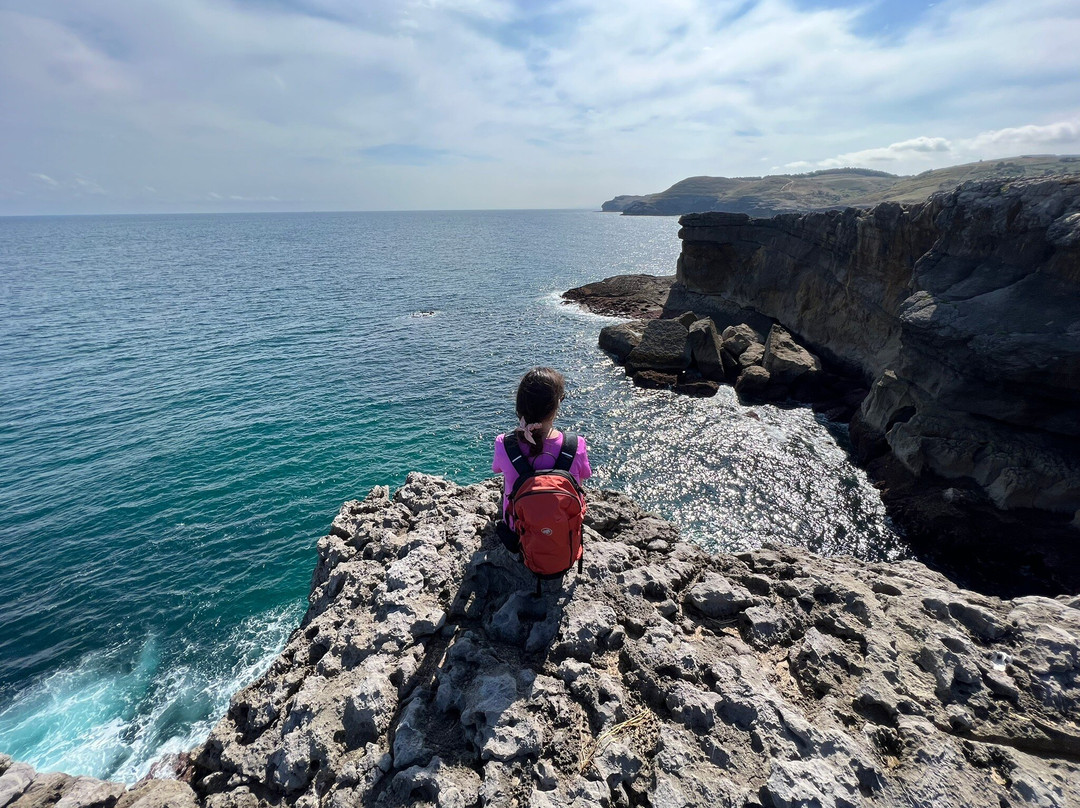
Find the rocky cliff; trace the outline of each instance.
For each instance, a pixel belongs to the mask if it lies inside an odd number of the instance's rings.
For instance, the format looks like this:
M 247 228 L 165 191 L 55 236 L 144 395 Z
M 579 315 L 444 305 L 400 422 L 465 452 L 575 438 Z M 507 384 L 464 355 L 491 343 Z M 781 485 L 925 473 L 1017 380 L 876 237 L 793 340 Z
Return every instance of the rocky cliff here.
M 886 456 L 894 465 L 880 476 L 904 472 L 913 479 L 938 481 L 936 496 L 951 491 L 949 503 L 987 501 L 998 509 L 1026 513 L 1033 518 L 1009 522 L 1012 529 L 1030 528 L 1017 544 L 1055 530 L 1062 544 L 1080 545 L 1080 533 L 1061 530 L 1080 517 L 1080 178 L 971 183 L 912 207 L 887 202 L 868 211 L 851 209 L 757 220 L 738 214 L 692 214 L 681 218 L 683 250 L 667 307 L 711 314 L 719 323 L 779 321 L 819 354 L 861 372 L 872 388 L 853 424 L 852 436 L 867 463 Z
M 180 769 L 187 781 L 150 780 L 135 788 L 44 773 L 0 757 L 0 807 L 213 808 L 273 806 L 757 806 L 1063 806 L 1080 804 L 1080 599 L 1031 597 L 1005 601 L 964 591 L 917 563 L 871 564 L 778 546 L 739 555 L 711 555 L 680 541 L 676 528 L 612 492 L 591 492 L 584 569 L 535 597 L 533 579 L 493 536 L 499 482 L 464 487 L 415 473 L 398 492 L 376 487 L 364 500 L 347 502 L 320 543 L 307 614 L 268 673 L 234 696 L 227 715 Z

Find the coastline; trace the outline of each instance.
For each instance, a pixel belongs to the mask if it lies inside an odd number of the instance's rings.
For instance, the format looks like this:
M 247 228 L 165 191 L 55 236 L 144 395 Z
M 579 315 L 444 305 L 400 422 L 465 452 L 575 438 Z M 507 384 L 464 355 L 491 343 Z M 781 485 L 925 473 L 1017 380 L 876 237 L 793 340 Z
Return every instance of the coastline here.
M 4 760 L 0 794 L 17 796 L 19 807 L 64 806 L 247 808 L 276 805 L 330 806 L 623 804 L 678 799 L 691 804 L 773 804 L 997 806 L 1001 804 L 1067 804 L 1080 800 L 1080 737 L 1072 718 L 1080 702 L 1075 670 L 1080 654 L 1080 599 L 1029 597 L 1005 601 L 963 590 L 917 562 L 869 563 L 774 546 L 748 553 L 711 555 L 679 540 L 677 529 L 614 492 L 590 491 L 585 573 L 548 585 L 538 601 L 521 565 L 500 547 L 492 531 L 499 495 L 498 480 L 467 486 L 415 473 L 397 493 L 378 486 L 364 500 L 346 502 L 320 547 L 306 616 L 268 672 L 238 693 L 206 743 L 174 763 L 182 780 L 147 780 L 129 792 L 116 785 L 34 773 Z

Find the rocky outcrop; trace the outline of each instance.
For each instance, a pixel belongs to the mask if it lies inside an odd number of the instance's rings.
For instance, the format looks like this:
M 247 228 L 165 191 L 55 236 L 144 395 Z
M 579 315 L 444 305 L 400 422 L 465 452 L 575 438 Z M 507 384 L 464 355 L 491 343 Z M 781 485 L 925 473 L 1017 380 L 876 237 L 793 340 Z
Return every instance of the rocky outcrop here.
M 721 383 L 732 384 L 743 399 L 754 402 L 796 400 L 808 403 L 834 421 L 849 421 L 866 394 L 866 390 L 848 376 L 824 371 L 819 359 L 797 343 L 783 327 L 773 324 L 765 340 L 747 324 L 730 326 L 721 334 L 712 318 L 700 318 L 692 312 L 684 312 L 677 317 L 628 321 L 603 327 L 599 337 L 599 346 L 610 353 L 639 387 L 665 389 L 695 396 L 711 396 L 717 392 Z
M 770 321 L 781 322 L 813 352 L 862 374 L 872 387 L 852 425 L 852 437 L 864 462 L 878 465 L 878 478 L 923 481 L 924 487 L 900 486 L 922 498 L 940 499 L 944 490 L 961 492 L 952 501 L 954 534 L 972 507 L 1031 513 L 1023 541 L 1068 543 L 1066 524 L 1080 515 L 1080 178 L 972 183 L 909 208 L 888 202 L 869 211 L 852 209 L 760 220 L 728 213 L 683 216 L 683 249 L 668 306 L 710 314 L 718 323 L 745 322 L 763 330 Z M 907 511 L 936 510 L 934 502 Z
M 492 535 L 500 490 L 495 482 L 462 488 L 437 478 L 413 475 L 398 493 L 377 487 L 364 501 L 346 503 L 320 547 L 307 616 L 267 674 L 240 693 L 196 759 L 195 786 L 206 806 L 276 804 L 343 805 L 873 805 L 930 804 L 942 806 L 1065 805 L 1080 800 L 1080 646 L 1080 612 L 1075 601 L 1034 597 L 1006 602 L 965 592 L 915 562 L 876 566 L 847 559 L 822 559 L 789 547 L 715 557 L 679 540 L 676 529 L 616 493 L 590 493 L 584 572 L 547 585 L 542 599 L 533 597 L 534 581 Z
M 675 276 L 657 276 L 641 274 L 612 277 L 565 291 L 562 296 L 567 301 L 578 303 L 596 313 L 612 316 L 632 317 L 642 319 L 653 319 L 662 315 Z
M 198 799 L 189 785 L 179 780 L 146 778 L 130 788 L 121 783 L 104 781 L 89 777 L 74 777 L 66 774 L 39 772 L 27 764 L 12 761 L 8 755 L 0 755 L 0 808 L 198 808 Z
M 150 780 L 132 789 L 57 775 L 40 775 L 0 757 L 0 808 L 61 805 L 65 808 L 324 806 L 759 806 L 1050 806 L 1080 804 L 1080 599 L 1032 597 L 1004 601 L 964 591 L 917 563 L 872 564 L 779 546 L 736 555 L 712 555 L 680 540 L 676 528 L 613 492 L 590 492 L 584 568 L 534 594 L 534 580 L 493 535 L 500 494 L 498 481 L 463 487 L 416 473 L 393 496 L 385 486 L 344 505 L 319 547 L 307 614 L 267 673 L 237 694 L 207 742 L 188 757 L 190 783 Z

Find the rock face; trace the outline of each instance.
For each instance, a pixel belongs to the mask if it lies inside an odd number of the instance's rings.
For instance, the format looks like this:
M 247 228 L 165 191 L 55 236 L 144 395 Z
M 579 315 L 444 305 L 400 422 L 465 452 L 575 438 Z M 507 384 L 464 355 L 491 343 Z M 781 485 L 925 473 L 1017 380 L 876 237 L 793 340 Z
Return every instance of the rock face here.
M 736 214 L 687 215 L 681 218 L 683 249 L 669 303 L 711 315 L 719 325 L 739 321 L 757 325 L 764 319 L 780 322 L 815 353 L 858 370 L 872 386 L 851 431 L 864 461 L 886 455 L 916 479 L 944 481 L 936 490 L 958 485 L 999 509 L 1030 509 L 1059 515 L 1063 525 L 1080 510 L 1080 178 L 971 183 L 910 208 L 887 202 L 869 211 L 851 209 L 759 220 Z
M 64 775 L 42 775 L 0 756 L 0 808 L 57 805 L 67 808 L 213 808 L 275 806 L 747 806 L 1063 806 L 1080 804 L 1080 598 L 998 600 L 962 590 L 918 563 L 871 564 L 774 546 L 741 555 L 712 555 L 679 540 L 676 528 L 612 492 L 590 492 L 584 573 L 572 572 L 534 597 L 534 580 L 493 535 L 500 494 L 498 480 L 465 487 L 414 473 L 396 494 L 378 486 L 362 501 L 347 502 L 319 547 L 306 616 L 266 674 L 238 693 L 206 743 L 191 753 L 186 782 L 150 780 L 131 789 Z
M 99 780 L 89 777 L 73 777 L 66 774 L 38 772 L 27 764 L 14 762 L 7 755 L 0 755 L 0 808 L 140 808 L 198 808 L 198 800 L 194 792 L 186 782 L 169 779 L 146 779 L 128 789 L 124 784 Z
M 915 562 L 876 566 L 778 547 L 737 556 L 712 556 L 679 540 L 675 528 L 614 493 L 590 494 L 584 574 L 571 573 L 536 599 L 533 580 L 492 535 L 499 494 L 496 482 L 461 488 L 437 478 L 412 475 L 392 498 L 385 487 L 345 506 L 320 546 L 307 615 L 268 674 L 235 696 L 229 711 L 197 756 L 194 785 L 206 806 L 485 805 L 979 806 L 1076 804 L 1080 799 L 1080 734 L 1074 721 L 1080 706 L 1080 614 L 1074 602 L 1035 597 L 1006 602 L 965 592 Z

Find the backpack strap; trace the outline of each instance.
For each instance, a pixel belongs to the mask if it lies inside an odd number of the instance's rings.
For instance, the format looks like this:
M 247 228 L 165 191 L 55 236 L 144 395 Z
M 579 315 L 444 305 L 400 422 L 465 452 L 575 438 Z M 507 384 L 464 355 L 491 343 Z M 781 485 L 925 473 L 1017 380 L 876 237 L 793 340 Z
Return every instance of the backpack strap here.
M 534 469 L 532 465 L 522 452 L 516 432 L 512 431 L 504 434 L 504 448 L 508 458 L 521 479 L 534 474 Z
M 565 471 L 569 471 L 576 455 L 579 441 L 578 434 L 573 432 L 564 432 L 562 447 L 553 468 Z

